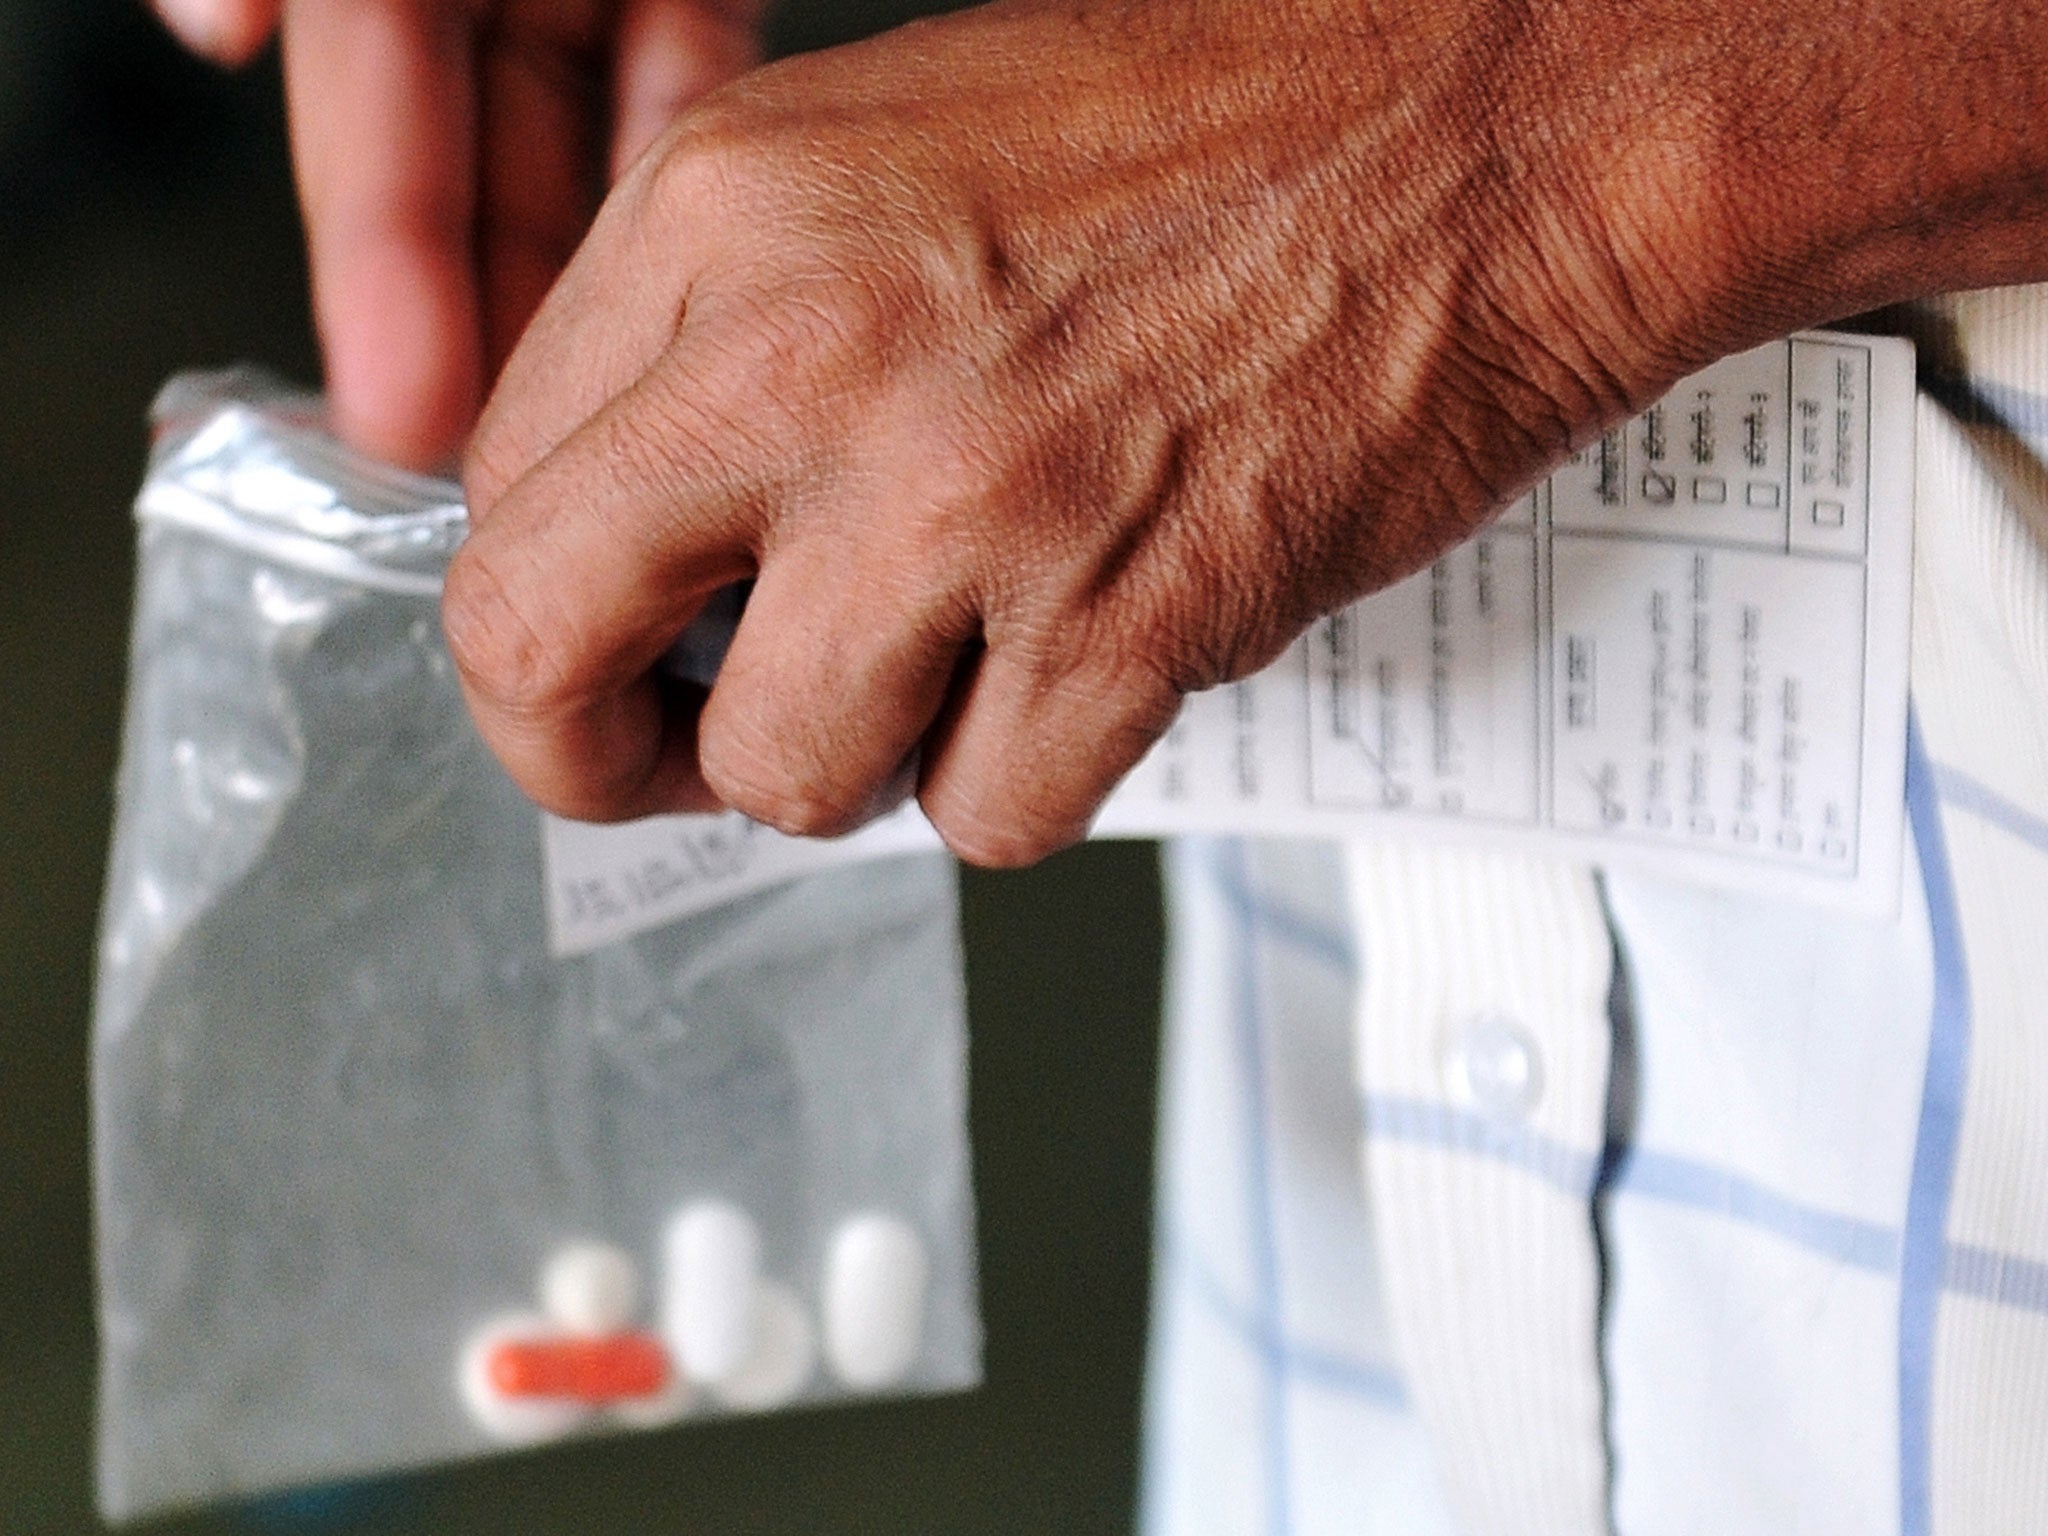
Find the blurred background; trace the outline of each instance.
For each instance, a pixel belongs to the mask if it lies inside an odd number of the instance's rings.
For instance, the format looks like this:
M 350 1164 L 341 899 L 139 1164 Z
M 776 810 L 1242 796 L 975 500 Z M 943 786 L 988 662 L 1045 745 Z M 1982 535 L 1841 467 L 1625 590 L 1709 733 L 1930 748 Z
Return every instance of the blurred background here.
M 232 78 L 181 56 L 134 0 L 0 0 L 0 780 L 0 1533 L 43 1536 L 97 1531 L 89 1474 L 95 1361 L 85 1094 L 92 938 L 105 859 L 133 556 L 128 506 L 141 472 L 147 402 L 161 379 L 182 368 L 250 359 L 308 381 L 317 377 L 274 62 Z M 967 879 L 973 1087 L 988 1385 L 968 1397 L 719 1424 L 496 1459 L 368 1487 L 318 1491 L 143 1527 L 170 1536 L 253 1532 L 701 1533 L 1124 1532 L 1131 1521 L 1146 1279 L 1159 927 L 1154 851 L 1138 844 L 1079 849 L 1029 873 Z M 943 6 L 878 0 L 784 0 L 771 34 L 777 52 L 825 46 Z

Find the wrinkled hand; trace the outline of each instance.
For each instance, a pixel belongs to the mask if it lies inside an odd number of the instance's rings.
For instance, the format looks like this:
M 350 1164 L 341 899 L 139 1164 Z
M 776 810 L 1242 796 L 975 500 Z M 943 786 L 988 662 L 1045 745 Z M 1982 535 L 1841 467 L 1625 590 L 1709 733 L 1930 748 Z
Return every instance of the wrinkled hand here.
M 1596 170 L 1609 187 L 1662 173 L 1658 144 L 1636 165 L 1603 129 L 1604 97 L 1556 100 L 1547 40 L 1525 35 L 1527 8 L 1482 1 L 1380 6 L 1006 3 L 755 73 L 682 120 L 617 190 L 509 365 L 472 443 L 466 478 L 476 528 L 450 574 L 444 619 L 478 723 L 515 778 L 545 807 L 597 820 L 723 803 L 788 832 L 828 835 L 857 825 L 909 785 L 952 848 L 975 863 L 1024 863 L 1079 837 L 1103 796 L 1167 726 L 1184 694 L 1252 673 L 1322 611 L 1427 562 L 1588 435 L 1673 380 L 1687 360 L 1660 345 L 1691 317 L 1656 317 L 1622 277 L 1628 232 L 1602 226 L 1572 177 Z M 750 574 L 759 579 L 719 679 L 702 703 L 657 678 L 655 661 L 709 593 Z M 1704 266 L 1717 240 L 1677 228 Z
M 2048 11 L 1978 0 L 1003 0 L 1002 4 L 749 76 L 685 115 L 626 176 L 509 364 L 467 461 L 476 532 L 452 570 L 444 616 L 479 725 L 517 779 L 547 806 L 595 818 L 726 803 L 796 833 L 845 829 L 911 785 L 954 848 L 981 863 L 1024 862 L 1070 839 L 1190 691 L 1252 672 L 1316 615 L 1394 579 L 1452 543 L 1578 443 L 1712 357 L 1799 326 L 1918 293 L 2048 278 L 2048 138 L 2038 131 Z M 355 443 L 415 465 L 441 460 L 581 232 L 602 187 L 675 112 L 750 62 L 756 0 L 155 0 L 200 51 L 235 63 L 283 23 L 294 138 L 335 414 Z M 751 574 L 759 584 L 709 698 L 658 680 L 653 664 L 712 589 Z
M 307 229 L 315 310 L 327 361 L 330 399 L 341 434 L 372 453 L 421 468 L 447 462 L 462 443 L 493 376 L 586 230 L 606 187 L 686 105 L 755 62 L 754 22 L 765 0 L 155 0 L 166 21 L 193 49 L 230 65 L 250 58 L 281 24 L 294 153 Z

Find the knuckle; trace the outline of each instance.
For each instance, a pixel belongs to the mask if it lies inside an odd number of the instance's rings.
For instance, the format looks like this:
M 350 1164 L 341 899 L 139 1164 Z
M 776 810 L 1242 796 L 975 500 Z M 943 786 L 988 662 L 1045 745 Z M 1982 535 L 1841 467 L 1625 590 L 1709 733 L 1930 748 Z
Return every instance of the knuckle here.
M 860 823 L 867 798 L 828 781 L 816 768 L 791 753 L 768 745 L 774 738 L 750 730 L 707 731 L 700 747 L 700 768 L 706 784 L 723 804 L 781 833 L 801 837 L 832 837 L 851 830 Z
M 787 322 L 806 351 L 819 358 L 844 364 L 876 364 L 889 362 L 892 345 L 901 334 L 909 307 L 892 293 L 885 272 L 847 259 L 839 260 L 831 271 L 808 277 L 789 298 Z
M 985 869 L 1013 869 L 1027 867 L 1075 843 L 1085 835 L 1085 823 L 1059 822 L 1033 815 L 1013 805 L 997 808 L 981 804 L 946 801 L 926 801 L 925 813 L 949 849 L 964 862 Z
M 452 660 L 469 690 L 502 711 L 521 716 L 541 714 L 570 695 L 572 681 L 563 646 L 552 637 L 549 626 L 526 598 L 524 588 L 503 565 L 508 557 L 495 551 L 500 547 L 474 535 L 451 563 L 444 587 L 441 611 L 444 633 Z
M 906 281 L 889 253 L 826 207 L 806 206 L 807 194 L 796 190 L 772 211 L 758 206 L 734 217 L 748 232 L 734 237 L 688 301 L 687 326 L 699 342 L 711 389 L 756 411 L 778 415 L 819 402 L 871 393 L 882 380 L 898 372 L 918 333 L 916 283 Z
M 887 370 L 891 337 L 896 331 L 887 301 L 873 282 L 833 272 L 753 285 L 707 305 L 702 335 L 713 356 L 710 370 L 713 392 L 755 414 L 786 415 L 791 409 L 860 394 Z
M 696 104 L 687 119 L 674 128 L 656 168 L 634 188 L 651 212 L 657 209 L 674 216 L 664 222 L 686 226 L 735 212 L 774 164 L 763 148 L 763 126 L 741 90 L 717 95 Z

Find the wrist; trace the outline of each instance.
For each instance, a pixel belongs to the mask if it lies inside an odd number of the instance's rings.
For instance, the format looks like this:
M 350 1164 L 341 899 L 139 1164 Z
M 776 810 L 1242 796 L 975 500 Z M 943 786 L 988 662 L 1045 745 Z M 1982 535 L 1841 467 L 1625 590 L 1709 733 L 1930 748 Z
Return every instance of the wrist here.
M 2048 11 L 1976 0 L 1882 0 L 1875 4 L 1797 6 L 1774 0 L 1643 0 L 1643 4 L 1558 3 L 1543 7 L 1541 56 L 1567 99 L 1541 130 L 1560 147 L 1551 168 L 1596 309 L 1603 303 L 1630 335 L 1606 340 L 1628 392 L 1648 394 L 1714 358 L 1776 336 L 1928 293 L 2048 278 L 2048 71 Z

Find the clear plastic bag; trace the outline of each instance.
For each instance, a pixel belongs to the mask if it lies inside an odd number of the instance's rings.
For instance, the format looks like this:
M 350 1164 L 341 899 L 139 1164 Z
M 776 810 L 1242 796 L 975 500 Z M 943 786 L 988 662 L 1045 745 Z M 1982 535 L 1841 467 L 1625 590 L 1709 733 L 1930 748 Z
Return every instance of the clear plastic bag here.
M 549 956 L 536 817 L 470 728 L 439 633 L 438 578 L 465 527 L 454 487 L 361 463 L 323 435 L 317 401 L 237 372 L 175 380 L 158 400 L 156 445 L 143 495 L 131 690 L 101 946 L 92 1071 L 102 1328 L 101 1505 L 110 1517 L 455 1458 L 565 1433 L 881 1392 L 941 1391 L 974 1383 L 979 1359 L 965 1106 L 965 1034 L 954 872 L 943 856 L 915 855 L 809 876 L 571 960 Z

